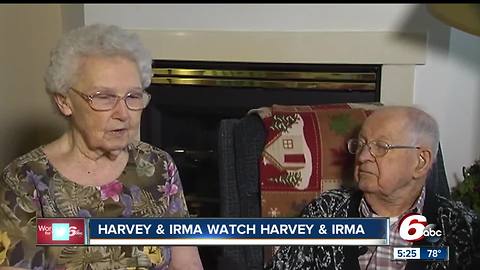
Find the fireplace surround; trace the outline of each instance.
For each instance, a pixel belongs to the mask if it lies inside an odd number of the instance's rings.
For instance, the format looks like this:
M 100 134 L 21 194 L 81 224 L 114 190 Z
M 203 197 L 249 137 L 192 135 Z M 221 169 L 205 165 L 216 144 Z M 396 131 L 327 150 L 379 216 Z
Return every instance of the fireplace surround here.
M 224 119 L 240 118 L 253 109 L 274 104 L 295 105 L 305 105 L 350 102 L 378 102 L 380 98 L 381 65 L 300 64 L 286 63 L 209 62 L 203 61 L 176 61 L 156 60 L 153 65 L 155 74 L 151 85 L 147 90 L 152 96 L 151 102 L 143 113 L 141 127 L 141 139 L 166 151 L 172 156 L 178 168 L 184 189 L 187 205 L 192 216 L 205 217 L 221 217 L 221 209 L 219 171 L 219 152 L 218 145 L 220 121 Z M 199 247 L 200 253 L 206 269 L 217 269 L 220 247 Z
M 138 34 L 153 53 L 155 74 L 152 85 L 148 90 L 152 95 L 152 102 L 142 116 L 141 138 L 169 152 L 177 163 L 190 210 L 194 216 L 218 216 L 220 206 L 218 198 L 217 138 L 218 125 L 221 119 L 242 117 L 249 109 L 274 104 L 314 104 L 338 102 L 356 102 L 379 101 L 385 104 L 409 105 L 413 103 L 415 66 L 425 64 L 426 35 L 417 33 L 370 32 L 271 32 L 223 31 L 178 31 L 132 30 Z M 266 84 L 255 82 L 243 83 L 231 82 L 246 74 L 225 71 L 265 71 L 328 72 L 334 73 L 348 71 L 348 68 L 375 73 L 373 90 L 349 89 L 337 90 L 325 88 L 313 90 L 308 88 L 270 87 Z M 199 247 L 205 269 L 220 269 L 219 247 Z M 224 70 L 210 74 L 204 70 Z M 254 80 L 269 80 L 263 77 L 258 78 L 258 72 Z M 301 83 L 309 80 L 300 78 Z
M 178 166 L 185 192 L 187 202 L 192 215 L 203 217 L 212 217 L 219 216 L 217 150 L 219 124 L 222 119 L 239 118 L 245 115 L 250 110 L 275 104 L 292 105 L 306 105 L 351 102 L 380 102 L 381 65 L 302 64 L 225 62 L 185 61 L 167 61 L 157 60 L 153 62 L 154 72 L 152 84 L 147 90 L 152 96 L 151 102 L 143 114 L 141 128 L 142 140 L 166 150 L 173 158 Z

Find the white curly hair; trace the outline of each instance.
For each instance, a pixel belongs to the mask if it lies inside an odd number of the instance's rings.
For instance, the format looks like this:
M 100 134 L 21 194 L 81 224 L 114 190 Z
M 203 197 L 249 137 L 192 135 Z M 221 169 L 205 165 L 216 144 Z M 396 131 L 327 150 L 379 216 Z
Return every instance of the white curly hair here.
M 80 57 L 97 56 L 123 56 L 128 58 L 137 64 L 141 80 L 142 87 L 145 88 L 150 85 L 152 76 L 152 59 L 149 51 L 145 48 L 137 35 L 126 31 L 117 26 L 100 24 L 93 24 L 72 30 L 64 35 L 59 41 L 56 46 L 51 52 L 50 62 L 46 71 L 45 77 L 46 91 L 52 95 L 56 93 L 64 95 L 66 94 L 74 81 L 79 68 Z

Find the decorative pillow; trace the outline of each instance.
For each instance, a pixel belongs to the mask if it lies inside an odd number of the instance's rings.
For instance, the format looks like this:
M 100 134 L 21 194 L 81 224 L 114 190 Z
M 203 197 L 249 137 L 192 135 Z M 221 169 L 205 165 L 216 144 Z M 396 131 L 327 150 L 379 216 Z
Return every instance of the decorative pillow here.
M 261 116 L 267 132 L 266 144 L 259 163 L 261 199 L 261 213 L 263 217 L 297 217 L 306 205 L 325 191 L 353 184 L 353 167 L 354 157 L 348 153 L 346 146 L 348 139 L 356 136 L 363 122 L 372 111 L 380 107 L 380 103 L 345 103 L 337 104 L 306 106 L 291 106 L 275 105 L 271 107 L 254 110 Z M 271 258 L 271 248 L 266 247 L 265 262 Z

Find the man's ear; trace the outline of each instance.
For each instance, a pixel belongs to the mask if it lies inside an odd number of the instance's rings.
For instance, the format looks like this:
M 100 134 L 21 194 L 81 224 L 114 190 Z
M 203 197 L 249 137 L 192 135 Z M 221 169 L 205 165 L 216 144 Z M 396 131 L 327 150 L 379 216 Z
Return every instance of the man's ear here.
M 414 178 L 419 178 L 423 177 L 428 174 L 433 162 L 432 152 L 431 150 L 426 148 L 421 148 L 423 149 L 420 149 L 417 155 L 417 164 L 415 168 L 414 174 Z
M 64 116 L 68 116 L 72 115 L 72 112 L 71 103 L 68 97 L 58 94 L 54 94 L 54 96 L 53 97 L 57 106 Z

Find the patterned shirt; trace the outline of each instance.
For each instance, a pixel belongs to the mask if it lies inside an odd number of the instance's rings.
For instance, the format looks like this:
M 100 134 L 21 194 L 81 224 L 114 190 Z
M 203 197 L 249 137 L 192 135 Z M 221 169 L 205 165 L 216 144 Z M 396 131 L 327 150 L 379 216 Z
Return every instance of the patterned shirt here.
M 156 246 L 51 246 L 45 247 L 35 246 L 36 217 L 187 217 L 188 212 L 178 172 L 173 160 L 166 152 L 145 143 L 139 142 L 128 145 L 129 160 L 121 175 L 107 184 L 99 186 L 84 186 L 71 181 L 61 174 L 49 161 L 41 146 L 15 160 L 4 169 L 0 184 L 0 264 L 34 269 L 167 269 L 170 261 L 171 253 L 170 247 Z
M 407 261 L 403 260 L 393 261 L 393 247 L 406 246 L 411 246 L 413 243 L 401 239 L 399 235 L 399 220 L 406 214 L 413 212 L 421 214 L 423 208 L 425 196 L 425 187 L 423 187 L 420 195 L 411 208 L 399 216 L 390 218 L 390 246 L 369 246 L 366 253 L 360 256 L 359 259 L 360 268 L 366 270 L 370 269 L 393 270 L 400 270 L 405 268 Z M 364 197 L 361 198 L 359 209 L 359 213 L 364 217 L 378 217 L 368 205 Z M 367 248 L 366 246 L 361 249 Z

